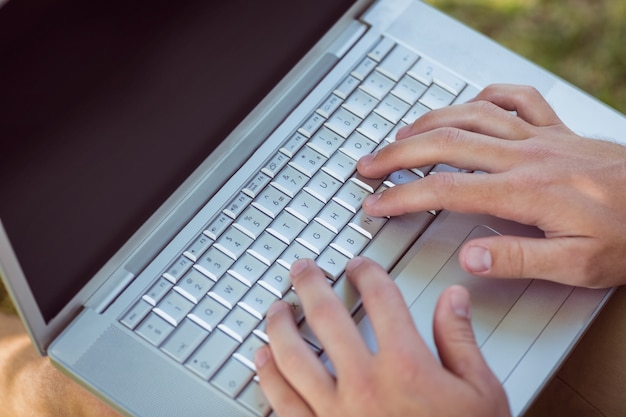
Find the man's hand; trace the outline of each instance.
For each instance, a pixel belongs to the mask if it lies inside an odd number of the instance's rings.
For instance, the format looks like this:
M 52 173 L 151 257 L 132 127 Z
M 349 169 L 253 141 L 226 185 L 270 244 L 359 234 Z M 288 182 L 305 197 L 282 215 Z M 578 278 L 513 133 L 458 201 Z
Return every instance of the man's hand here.
M 308 322 L 323 346 L 336 372 L 334 377 L 299 334 L 291 309 L 286 303 L 278 302 L 271 307 L 267 317 L 267 329 L 270 345 L 259 350 L 255 357 L 260 384 L 273 408 L 280 416 L 376 416 L 462 416 L 501 417 L 510 415 L 504 391 L 485 363 L 475 342 L 470 322 L 469 295 L 462 287 L 451 287 L 442 294 L 435 312 L 434 333 L 441 364 L 436 359 L 417 332 L 409 312 L 397 287 L 381 267 L 366 258 L 354 258 L 347 266 L 347 277 L 359 292 L 377 338 L 378 352 L 371 352 L 362 339 L 352 318 L 333 292 L 322 272 L 312 260 L 302 260 L 293 264 L 290 276 L 301 301 Z
M 479 238 L 466 243 L 460 254 L 460 262 L 467 271 L 477 276 L 511 278 L 540 278 L 586 287 L 608 287 L 626 283 L 626 147 L 606 141 L 586 139 L 575 134 L 564 125 L 541 95 L 533 88 L 508 85 L 495 85 L 487 88 L 469 103 L 432 111 L 398 132 L 397 141 L 379 151 L 360 160 L 357 168 L 362 175 L 373 178 L 382 177 L 396 170 L 443 163 L 465 170 L 481 171 L 485 174 L 455 173 L 438 173 L 414 182 L 393 187 L 382 193 L 370 196 L 363 205 L 367 214 L 382 216 L 434 209 L 446 209 L 459 212 L 488 214 L 539 227 L 545 234 L 545 238 L 526 238 L 510 236 Z

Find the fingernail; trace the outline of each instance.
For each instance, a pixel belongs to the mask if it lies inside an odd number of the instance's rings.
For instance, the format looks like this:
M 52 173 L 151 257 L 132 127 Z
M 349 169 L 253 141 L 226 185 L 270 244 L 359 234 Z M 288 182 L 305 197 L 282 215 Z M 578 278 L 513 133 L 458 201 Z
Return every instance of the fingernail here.
M 458 316 L 466 319 L 470 319 L 471 315 L 470 310 L 470 301 L 468 292 L 460 288 L 456 288 L 451 294 L 450 299 L 451 307 L 454 313 Z
M 383 193 L 377 193 L 370 195 L 364 199 L 363 203 L 361 204 L 366 207 L 367 207 L 375 205 L 377 201 L 381 198 L 382 194 Z
M 358 256 L 349 261 L 346 266 L 346 271 L 349 272 L 350 272 L 357 268 L 357 267 L 363 263 L 364 259 L 362 257 L 358 257 Z
M 290 276 L 295 277 L 296 277 L 301 274 L 304 270 L 308 268 L 309 263 L 308 259 L 301 259 L 296 261 L 291 265 L 290 272 Z
M 254 363 L 257 369 L 263 368 L 268 362 L 270 358 L 270 352 L 268 347 L 267 346 L 263 346 L 256 351 L 254 355 Z
M 491 255 L 488 249 L 482 246 L 470 246 L 465 253 L 465 263 L 470 272 L 475 273 L 483 273 L 487 272 L 491 269 L 492 261 Z
M 378 152 L 374 152 L 363 156 L 359 159 L 359 164 L 362 165 L 369 165 L 376 157 Z

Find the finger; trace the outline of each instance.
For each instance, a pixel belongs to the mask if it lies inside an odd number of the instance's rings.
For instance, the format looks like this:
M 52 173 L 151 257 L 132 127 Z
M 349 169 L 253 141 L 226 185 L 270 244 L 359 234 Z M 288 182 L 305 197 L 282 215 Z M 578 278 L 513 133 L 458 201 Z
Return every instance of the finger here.
M 593 239 L 585 237 L 534 238 L 513 236 L 497 236 L 475 239 L 468 242 L 462 247 L 459 256 L 459 260 L 463 268 L 468 272 L 474 275 L 486 277 L 509 278 L 540 278 L 572 285 L 590 285 L 585 282 L 585 263 L 593 249 Z
M 347 277 L 359 292 L 362 299 L 363 305 L 375 333 L 377 342 L 380 350 L 385 350 L 398 345 L 408 346 L 430 356 L 430 351 L 416 331 L 411 331 L 415 326 L 409 311 L 399 290 L 382 267 L 367 258 L 358 257 L 351 260 L 346 268 Z
M 484 100 L 492 103 L 508 111 L 515 111 L 520 118 L 535 126 L 552 126 L 562 123 L 558 116 L 538 90 L 533 87 L 505 84 L 495 84 L 487 87 L 480 92 L 472 101 L 479 101 Z
M 300 395 L 308 404 L 312 404 L 310 400 L 323 401 L 333 396 L 335 382 L 318 357 L 300 335 L 299 330 L 294 320 L 291 308 L 288 304 L 279 301 L 273 304 L 268 311 L 266 328 L 269 339 L 273 357 L 280 372 L 286 380 Z
M 470 296 L 466 289 L 460 286 L 453 286 L 448 288 L 442 293 L 436 305 L 433 324 L 433 333 L 437 349 L 443 366 L 455 375 L 468 382 L 480 392 L 490 392 L 492 396 L 495 391 L 502 389 L 496 378 L 489 369 L 476 343 L 470 320 Z
M 533 126 L 514 114 L 489 101 L 481 100 L 434 110 L 425 114 L 413 123 L 399 130 L 396 136 L 397 141 L 410 136 L 445 127 L 449 127 L 478 133 L 495 138 L 511 140 L 520 140 L 528 138 L 534 134 Z
M 429 131 L 416 136 L 392 143 L 382 148 L 377 152 L 361 157 L 357 164 L 357 168 L 360 174 L 370 178 L 379 178 L 402 168 L 413 168 L 441 163 L 468 170 L 478 170 L 488 172 L 500 172 L 518 164 L 523 154 L 515 151 L 518 147 L 509 142 L 476 133 L 451 127 Z
M 283 416 L 306 417 L 310 417 L 314 416 L 312 410 L 281 374 L 275 362 L 269 347 L 263 346 L 255 353 L 254 360 L 259 378 L 259 382 L 262 389 L 273 410 L 279 415 Z
M 513 220 L 526 224 L 537 225 L 536 211 L 533 207 L 534 202 L 521 198 L 524 194 L 513 188 L 515 183 L 508 180 L 511 176 L 504 174 L 477 174 L 446 172 L 440 172 L 412 182 L 391 187 L 380 193 L 370 195 L 363 201 L 362 205 L 366 213 L 373 216 L 394 216 L 412 212 L 444 209 L 464 213 L 473 213 L 490 214 L 505 219 Z
M 329 285 L 324 274 L 314 261 L 309 259 L 304 259 L 296 262 L 291 266 L 290 278 L 301 301 L 307 322 L 321 343 L 339 377 L 346 371 L 357 369 L 370 358 L 371 354 L 362 339 L 351 316 Z

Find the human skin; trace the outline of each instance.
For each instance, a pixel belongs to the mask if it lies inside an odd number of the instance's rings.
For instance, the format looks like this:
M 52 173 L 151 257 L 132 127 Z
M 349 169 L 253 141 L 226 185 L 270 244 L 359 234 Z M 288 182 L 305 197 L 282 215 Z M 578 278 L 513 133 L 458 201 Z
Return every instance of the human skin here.
M 272 306 L 267 316 L 267 332 L 271 342 L 256 353 L 255 360 L 261 386 L 277 414 L 281 416 L 373 416 L 464 416 L 501 417 L 510 415 L 505 394 L 500 384 L 487 366 L 475 342 L 470 320 L 470 304 L 468 291 L 459 286 L 450 287 L 441 296 L 435 310 L 434 335 L 441 363 L 436 358 L 418 333 L 398 288 L 379 265 L 365 258 L 354 258 L 346 265 L 347 277 L 359 292 L 377 338 L 378 351 L 371 352 L 361 337 L 351 316 L 333 292 L 323 273 L 312 260 L 300 260 L 292 265 L 290 277 L 302 304 L 308 322 L 322 344 L 335 370 L 333 376 L 300 335 L 289 305 L 279 301 Z
M 583 138 L 566 127 L 538 91 L 531 87 L 511 85 L 491 85 L 469 103 L 432 111 L 398 132 L 396 141 L 377 152 L 362 158 L 358 163 L 358 172 L 367 177 L 379 178 L 399 169 L 443 163 L 465 170 L 485 172 L 481 175 L 459 172 L 442 172 L 411 183 L 400 185 L 369 197 L 363 203 L 364 211 L 375 216 L 396 215 L 415 211 L 447 209 L 452 211 L 470 213 L 484 213 L 538 227 L 546 234 L 544 238 L 505 236 L 479 238 L 466 243 L 460 253 L 460 261 L 465 270 L 477 276 L 507 278 L 540 278 L 573 285 L 596 288 L 626 284 L 626 147 L 608 141 Z

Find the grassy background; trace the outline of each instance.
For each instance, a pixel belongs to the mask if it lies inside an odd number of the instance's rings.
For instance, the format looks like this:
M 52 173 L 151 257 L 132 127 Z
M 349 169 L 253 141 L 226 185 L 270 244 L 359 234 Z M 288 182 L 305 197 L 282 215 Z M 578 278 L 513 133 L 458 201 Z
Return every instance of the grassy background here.
M 539 64 L 626 114 L 626 0 L 426 0 L 432 5 L 446 12 L 518 53 Z M 5 290 L 0 283 L 0 311 L 13 311 Z
M 469 26 L 496 40 L 510 49 L 544 67 L 620 111 L 626 114 L 626 0 L 425 0 L 430 4 L 455 17 Z

